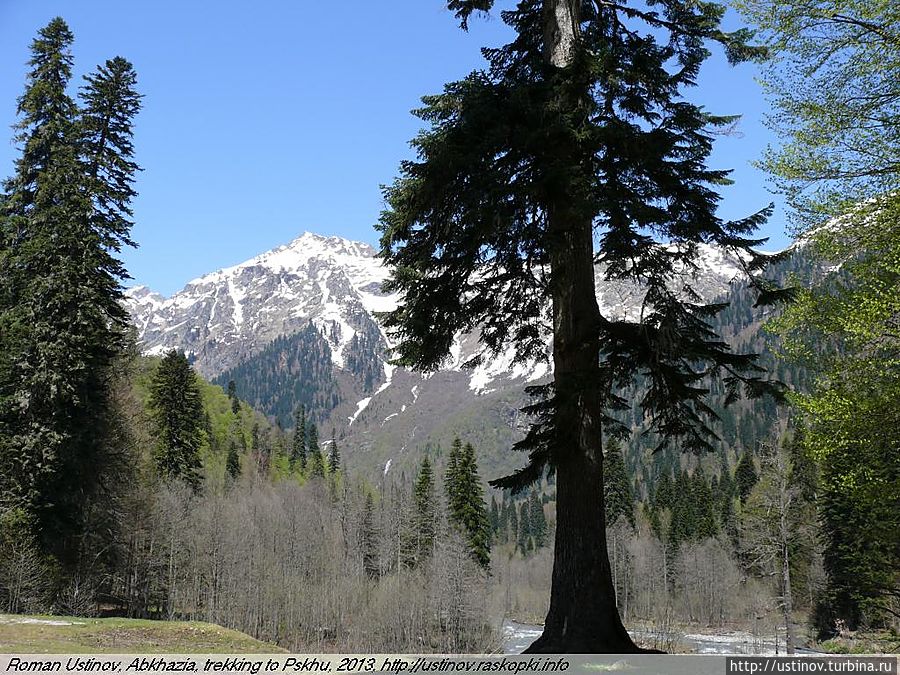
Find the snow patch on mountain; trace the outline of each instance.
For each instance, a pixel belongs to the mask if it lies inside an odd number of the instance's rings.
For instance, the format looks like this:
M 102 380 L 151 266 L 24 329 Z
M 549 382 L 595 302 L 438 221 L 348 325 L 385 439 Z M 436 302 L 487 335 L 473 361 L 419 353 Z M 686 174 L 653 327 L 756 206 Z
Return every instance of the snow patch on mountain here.
M 294 333 L 310 320 L 318 327 L 330 346 L 335 367 L 344 367 L 347 347 L 359 331 L 375 330 L 386 340 L 381 328 L 372 316 L 375 311 L 391 311 L 397 304 L 397 295 L 383 294 L 380 287 L 389 275 L 371 246 L 337 237 L 325 237 L 307 232 L 288 244 L 262 254 L 242 263 L 194 279 L 170 298 L 165 298 L 140 285 L 125 292 L 125 301 L 136 325 L 144 351 L 178 348 L 193 354 L 201 371 L 211 377 L 233 366 L 277 337 Z
M 194 279 L 168 299 L 141 285 L 127 290 L 125 296 L 145 352 L 157 354 L 174 347 L 192 354 L 200 371 L 212 377 L 241 362 L 279 336 L 293 334 L 311 321 L 330 345 L 334 367 L 347 368 L 350 346 L 356 335 L 366 339 L 381 361 L 384 375 L 375 391 L 362 392 L 354 413 L 346 417 L 352 425 L 373 399 L 392 387 L 396 368 L 387 362 L 388 354 L 379 352 L 391 344 L 376 314 L 397 308 L 400 295 L 383 293 L 382 286 L 390 274 L 371 246 L 337 237 L 326 237 L 307 232 L 288 244 L 258 255 L 244 262 Z M 457 336 L 452 345 L 444 370 L 463 371 L 468 377 L 469 390 L 482 396 L 505 384 L 534 382 L 551 374 L 552 335 L 546 319 L 546 356 L 532 363 L 517 359 L 512 347 L 495 356 L 486 356 L 476 333 Z M 734 253 L 703 243 L 698 246 L 697 268 L 677 270 L 673 286 L 676 292 L 688 286 L 702 298 L 710 301 L 726 292 L 731 281 L 742 274 L 742 262 Z M 611 319 L 641 320 L 645 291 L 639 284 L 606 279 L 603 264 L 594 269 L 598 303 L 604 316 Z M 416 402 L 419 387 L 413 386 L 401 412 Z M 469 370 L 463 366 L 480 354 L 482 362 Z M 380 342 L 372 347 L 372 336 L 380 337 Z M 423 382 L 434 375 L 430 372 L 422 377 Z

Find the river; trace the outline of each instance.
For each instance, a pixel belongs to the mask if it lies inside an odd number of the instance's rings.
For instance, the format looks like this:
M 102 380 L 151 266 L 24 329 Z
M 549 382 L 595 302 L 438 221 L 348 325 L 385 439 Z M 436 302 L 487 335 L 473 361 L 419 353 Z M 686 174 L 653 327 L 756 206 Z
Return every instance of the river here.
M 657 643 L 674 642 L 678 647 L 679 652 L 722 655 L 735 654 L 770 655 L 783 652 L 783 644 L 776 645 L 774 635 L 762 638 L 740 631 L 726 631 L 711 633 L 677 633 L 664 641 L 663 636 L 646 631 L 631 631 L 634 640 Z M 503 651 L 507 654 L 519 654 L 542 633 L 542 626 L 518 623 L 507 619 L 503 625 Z

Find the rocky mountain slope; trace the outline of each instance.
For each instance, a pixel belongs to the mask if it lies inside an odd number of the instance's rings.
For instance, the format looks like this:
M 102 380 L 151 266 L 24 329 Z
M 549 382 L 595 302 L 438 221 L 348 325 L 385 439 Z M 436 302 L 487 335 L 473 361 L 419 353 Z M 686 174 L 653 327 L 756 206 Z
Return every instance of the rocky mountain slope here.
M 399 298 L 382 293 L 381 284 L 389 274 L 370 245 L 306 232 L 289 244 L 194 280 L 168 299 L 141 285 L 127 290 L 127 302 L 145 352 L 155 353 L 178 347 L 193 357 L 197 368 L 207 377 L 235 377 L 241 395 L 240 373 L 286 372 L 291 377 L 305 377 L 287 364 L 300 362 L 288 352 L 298 344 L 289 338 L 313 325 L 329 348 L 318 351 L 330 356 L 334 379 L 339 383 L 340 396 L 329 396 L 327 408 L 315 411 L 320 423 L 346 441 L 349 453 L 367 457 L 366 464 L 377 465 L 385 472 L 398 464 L 409 449 L 445 445 L 458 433 L 487 448 L 507 447 L 521 434 L 525 424 L 517 411 L 524 402 L 523 385 L 550 375 L 548 362 L 518 363 L 510 351 L 467 371 L 461 366 L 480 349 L 475 335 L 459 335 L 445 369 L 427 376 L 398 369 L 387 363 L 389 342 L 375 314 L 395 307 Z M 741 273 L 738 259 L 712 246 L 702 246 L 697 272 L 683 278 L 705 299 L 711 300 L 727 293 L 733 280 Z M 639 318 L 643 291 L 632 284 L 605 282 L 601 268 L 597 268 L 598 301 L 605 316 Z M 280 392 L 268 392 L 248 401 L 277 416 L 285 427 L 291 426 L 289 402 L 279 399 Z M 266 387 L 255 378 L 253 392 Z M 498 460 L 497 470 L 507 467 L 507 460 Z

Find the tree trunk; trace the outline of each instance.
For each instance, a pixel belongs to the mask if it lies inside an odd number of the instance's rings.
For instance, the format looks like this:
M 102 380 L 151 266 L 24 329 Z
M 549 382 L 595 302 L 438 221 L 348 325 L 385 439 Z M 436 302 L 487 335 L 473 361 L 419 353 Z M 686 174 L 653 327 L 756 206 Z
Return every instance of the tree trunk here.
M 555 431 L 552 450 L 557 480 L 557 521 L 550 604 L 542 636 L 527 649 L 525 653 L 632 653 L 640 651 L 627 633 L 618 614 L 606 542 L 602 459 L 602 407 L 600 387 L 598 330 L 600 315 L 595 293 L 592 221 L 574 209 L 569 194 L 572 186 L 558 185 L 547 209 L 554 337 L 553 350 L 554 369 Z M 544 0 L 544 59 L 555 68 L 567 68 L 574 58 L 579 28 L 579 0 Z M 563 165 L 573 161 L 578 148 L 554 147 Z
M 598 326 L 599 313 L 594 285 L 592 223 L 565 210 L 549 212 L 552 243 L 550 258 L 553 296 L 555 425 L 556 429 L 552 451 L 556 466 L 557 486 L 557 521 L 550 605 L 542 636 L 527 649 L 525 653 L 633 653 L 639 651 L 625 629 L 618 614 L 607 549 L 603 497 L 602 442 Z
M 783 588 L 782 597 L 782 605 L 786 634 L 785 638 L 786 644 L 786 653 L 792 656 L 795 652 L 795 641 L 792 622 L 793 606 L 790 573 L 790 562 L 789 547 L 791 535 L 790 526 L 788 520 L 788 513 L 791 506 L 791 487 L 788 481 L 788 471 L 786 466 L 780 466 L 784 459 L 779 456 L 780 490 L 779 498 L 780 502 L 780 535 L 782 583 Z

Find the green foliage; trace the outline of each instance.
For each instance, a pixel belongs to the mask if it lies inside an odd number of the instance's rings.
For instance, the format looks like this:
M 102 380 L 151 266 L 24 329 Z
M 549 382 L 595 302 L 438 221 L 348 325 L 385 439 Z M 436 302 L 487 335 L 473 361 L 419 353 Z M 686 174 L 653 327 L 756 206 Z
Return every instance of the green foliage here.
M 648 384 L 640 403 L 661 439 L 680 435 L 689 449 L 708 448 L 708 423 L 715 415 L 706 402 L 705 376 L 722 375 L 730 400 L 742 392 L 754 398 L 766 391 L 752 356 L 731 352 L 708 323 L 723 306 L 704 306 L 696 295 L 679 296 L 670 290 L 680 272 L 693 264 L 702 241 L 747 254 L 749 270 L 760 270 L 769 260 L 752 250 L 758 242 L 749 236 L 767 215 L 766 211 L 732 223 L 716 217 L 716 186 L 727 182 L 728 172 L 706 168 L 716 128 L 731 123 L 679 98 L 679 91 L 691 87 L 707 55 L 703 40 L 721 41 L 734 59 L 758 54 L 742 43 L 747 33 L 724 34 L 718 25 L 725 8 L 713 3 L 670 3 L 671 20 L 630 5 L 582 4 L 577 55 L 565 69 L 549 68 L 545 61 L 542 2 L 526 1 L 501 16 L 517 37 L 504 48 L 484 50 L 491 67 L 446 86 L 442 94 L 426 96 L 418 115 L 430 126 L 412 142 L 419 158 L 401 164 L 401 177 L 384 193 L 388 206 L 381 219 L 382 255 L 394 271 L 385 289 L 403 293 L 402 303 L 384 322 L 397 341 L 397 362 L 423 370 L 435 369 L 446 359 L 456 334 L 477 329 L 489 356 L 514 346 L 517 359 L 544 358 L 546 342 L 541 330 L 550 295 L 569 293 L 566 267 L 552 267 L 552 259 L 566 259 L 562 247 L 574 239 L 590 242 L 593 229 L 599 246 L 577 254 L 602 263 L 605 279 L 638 281 L 648 289 L 641 323 L 610 317 L 591 318 L 590 336 L 604 356 L 602 376 L 578 386 L 596 388 L 607 412 L 626 404 L 617 394 L 642 372 Z M 552 456 L 554 398 L 546 388 L 539 393 L 550 401 L 528 409 L 542 420 L 518 449 L 530 451 L 531 465 L 516 477 L 495 485 L 521 488 L 539 478 Z M 460 2 L 451 7 L 465 20 L 477 4 Z M 757 277 L 753 287 L 774 297 L 773 288 Z M 593 293 L 593 282 L 572 291 L 577 295 Z M 579 236 L 550 235 L 554 227 Z M 610 419 L 610 429 L 624 431 Z
M 634 527 L 634 498 L 631 483 L 628 477 L 625 465 L 620 442 L 615 439 L 611 439 L 606 443 L 604 469 L 604 497 L 606 521 L 607 527 L 612 526 L 620 518 L 624 518 L 629 525 Z
M 232 480 L 236 480 L 240 476 L 241 472 L 240 456 L 238 450 L 237 442 L 233 439 L 229 442 L 229 448 L 226 463 L 226 470 L 228 475 Z
M 240 410 L 240 401 L 237 395 L 236 384 L 234 380 L 229 380 L 227 387 L 227 394 L 231 402 L 232 412 L 235 415 L 239 414 Z
M 232 380 L 244 399 L 254 408 L 277 419 L 284 427 L 293 427 L 297 408 L 303 406 L 308 417 L 322 421 L 340 400 L 337 384 L 334 379 L 330 346 L 318 329 L 311 321 L 295 333 L 277 338 L 254 355 L 214 379 L 214 383 L 225 386 Z
M 758 480 L 758 475 L 751 451 L 746 451 L 742 454 L 735 471 L 734 481 L 738 495 L 742 503 L 745 502 Z
M 305 406 L 301 405 L 295 410 L 295 419 L 294 430 L 292 438 L 290 462 L 292 467 L 298 466 L 301 471 L 305 471 L 307 459 L 307 450 L 306 413 Z
M 434 547 L 437 530 L 436 495 L 432 466 L 427 456 L 423 460 L 414 485 L 413 498 L 414 511 L 413 516 L 413 525 L 415 541 L 415 565 L 431 557 Z
M 365 573 L 371 580 L 380 577 L 380 571 L 378 551 L 378 533 L 375 522 L 374 505 L 371 493 L 366 492 L 361 528 L 362 565 Z
M 448 504 L 448 520 L 461 531 L 467 540 L 473 559 L 486 569 L 490 567 L 490 530 L 486 506 L 474 448 L 469 442 L 463 447 L 461 440 L 456 438 L 451 446 L 445 478 L 445 491 Z
M 318 438 L 318 429 L 314 422 L 308 425 L 307 440 L 308 475 L 312 477 L 320 478 L 324 478 L 326 470 L 325 461 L 320 448 Z
M 756 0 L 738 5 L 756 23 L 779 57 L 767 73 L 767 84 L 776 110 L 771 126 L 780 133 L 784 145 L 767 153 L 765 164 L 789 198 L 800 227 L 808 230 L 809 247 L 832 267 L 774 326 L 786 342 L 786 355 L 815 369 L 816 378 L 809 395 L 796 397 L 808 432 L 802 446 L 819 464 L 821 480 L 818 485 L 824 532 L 828 587 L 816 620 L 821 631 L 830 632 L 838 619 L 853 628 L 864 622 L 878 623 L 900 588 L 900 524 L 896 499 L 900 469 L 894 413 L 898 406 L 898 346 L 895 321 L 900 309 L 900 171 L 896 160 L 900 149 L 900 6 L 889 0 L 786 1 Z
M 332 429 L 332 435 L 329 449 L 328 466 L 329 473 L 334 474 L 340 471 L 341 466 L 340 451 L 335 436 L 334 429 Z
M 34 517 L 44 547 L 67 566 L 76 562 L 91 512 L 104 508 L 96 501 L 105 486 L 124 479 L 115 475 L 122 453 L 115 436 L 116 416 L 111 407 L 113 361 L 127 344 L 127 320 L 120 284 L 128 276 L 116 254 L 130 242 L 130 204 L 136 164 L 132 160 L 131 123 L 139 108 L 139 96 L 134 90 L 136 78 L 129 62 L 114 58 L 85 79 L 80 109 L 67 93 L 72 67 L 72 33 L 62 19 L 56 18 L 41 30 L 32 44 L 25 93 L 18 99 L 16 137 L 21 152 L 12 177 L 5 182 L 0 225 L 0 454 L 2 507 L 23 509 Z
M 201 461 L 199 453 L 202 441 L 202 421 L 203 407 L 200 390 L 193 369 L 182 352 L 171 350 L 160 362 L 150 387 L 150 404 L 158 438 L 155 458 L 157 471 L 161 477 L 183 480 L 195 490 L 199 489 L 202 478 L 200 473 Z
M 840 215 L 875 196 L 893 193 L 900 185 L 896 159 L 900 141 L 900 7 L 892 0 L 738 0 L 735 4 L 758 28 L 758 34 L 766 40 L 774 57 L 764 79 L 775 113 L 769 117 L 770 126 L 780 135 L 783 145 L 768 151 L 763 164 L 773 174 L 795 210 L 799 227 L 819 226 L 825 217 Z
M 547 545 L 549 534 L 547 521 L 544 511 L 543 504 L 536 491 L 533 491 L 528 501 L 530 530 L 535 549 L 540 549 Z

